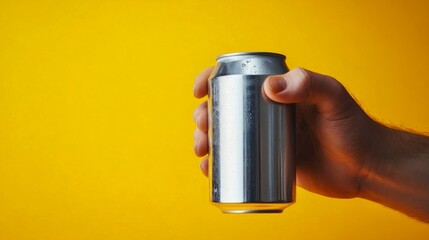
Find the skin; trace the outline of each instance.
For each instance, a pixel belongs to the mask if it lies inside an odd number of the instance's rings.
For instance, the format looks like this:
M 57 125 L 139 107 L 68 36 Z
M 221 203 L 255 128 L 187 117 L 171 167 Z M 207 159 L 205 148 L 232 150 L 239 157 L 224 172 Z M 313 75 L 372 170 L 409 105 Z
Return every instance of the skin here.
M 343 86 L 340 82 L 331 77 L 300 68 L 297 68 L 283 75 L 273 76 L 266 79 L 261 90 L 263 94 L 271 100 L 281 103 L 297 103 L 297 185 L 315 193 L 334 198 L 351 198 L 360 197 L 376 202 L 397 210 L 422 221 L 429 222 L 429 137 L 409 132 L 387 127 L 375 121 L 365 113 Z M 193 116 L 197 126 L 194 135 L 194 148 L 196 155 L 203 158 L 200 165 L 202 171 L 207 177 L 208 163 L 208 114 L 207 101 L 203 101 L 195 110 Z M 196 77 L 194 88 L 194 96 L 201 99 L 207 95 L 208 87 L 208 80 L 213 68 L 207 68 Z

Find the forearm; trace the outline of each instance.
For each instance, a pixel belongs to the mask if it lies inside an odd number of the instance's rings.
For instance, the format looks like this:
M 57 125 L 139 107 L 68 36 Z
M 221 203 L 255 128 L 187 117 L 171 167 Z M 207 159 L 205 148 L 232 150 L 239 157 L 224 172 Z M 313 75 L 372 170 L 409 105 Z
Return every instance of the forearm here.
M 402 212 L 410 216 L 429 223 L 429 137 L 408 132 L 380 126 L 381 137 L 374 139 L 374 150 L 369 160 L 373 164 L 366 164 L 363 170 L 364 174 L 361 192 L 361 197 L 384 205 Z

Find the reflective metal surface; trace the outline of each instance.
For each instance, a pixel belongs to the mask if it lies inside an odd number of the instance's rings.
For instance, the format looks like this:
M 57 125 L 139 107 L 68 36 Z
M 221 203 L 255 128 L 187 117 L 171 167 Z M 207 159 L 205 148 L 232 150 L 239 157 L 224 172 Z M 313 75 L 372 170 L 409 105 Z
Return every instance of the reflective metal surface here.
M 266 101 L 262 95 L 261 87 L 267 76 L 288 72 L 284 55 L 269 53 L 238 53 L 220 56 L 216 67 L 209 81 L 209 122 L 210 154 L 209 165 L 210 195 L 211 201 L 223 211 L 227 213 L 233 213 L 282 212 L 284 208 L 294 202 L 295 198 L 295 108 L 293 104 L 286 105 Z

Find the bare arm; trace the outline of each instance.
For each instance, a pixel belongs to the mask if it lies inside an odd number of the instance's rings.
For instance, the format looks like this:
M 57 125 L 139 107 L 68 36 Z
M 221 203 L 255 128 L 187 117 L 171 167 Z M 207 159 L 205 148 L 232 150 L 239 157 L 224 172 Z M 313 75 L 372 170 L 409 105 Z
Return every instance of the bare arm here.
M 391 208 L 396 209 L 422 221 L 429 222 L 429 137 L 409 132 L 382 126 L 384 131 L 383 137 L 373 152 L 373 159 L 369 161 L 377 163 L 372 166 L 365 167 L 362 172 L 363 184 L 362 190 L 359 195 L 360 197 L 380 203 Z

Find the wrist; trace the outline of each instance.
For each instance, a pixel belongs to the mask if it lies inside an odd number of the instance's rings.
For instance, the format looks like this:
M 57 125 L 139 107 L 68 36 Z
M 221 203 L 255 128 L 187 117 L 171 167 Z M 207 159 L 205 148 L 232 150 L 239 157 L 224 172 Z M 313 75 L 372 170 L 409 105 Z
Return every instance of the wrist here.
M 362 157 L 362 166 L 358 176 L 360 189 L 358 197 L 370 200 L 375 200 L 376 196 L 379 192 L 377 185 L 384 181 L 384 177 L 388 175 L 389 165 L 392 163 L 391 160 L 395 154 L 393 150 L 396 148 L 396 144 L 394 140 L 395 130 L 392 129 L 373 120 L 369 129 L 368 134 L 369 136 L 367 145 Z
M 424 136 L 401 130 L 391 128 L 378 124 L 377 130 L 374 130 L 372 146 L 368 152 L 366 161 L 362 168 L 360 176 L 361 186 L 358 197 L 373 201 L 397 210 L 424 221 L 429 222 L 429 193 L 426 188 L 429 184 L 429 138 Z

